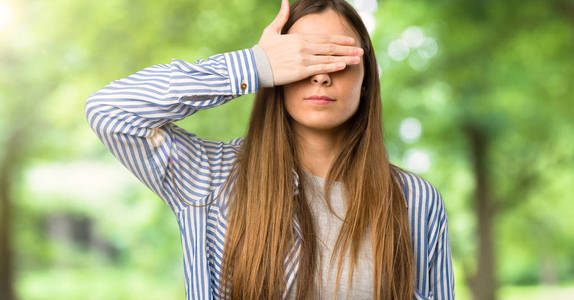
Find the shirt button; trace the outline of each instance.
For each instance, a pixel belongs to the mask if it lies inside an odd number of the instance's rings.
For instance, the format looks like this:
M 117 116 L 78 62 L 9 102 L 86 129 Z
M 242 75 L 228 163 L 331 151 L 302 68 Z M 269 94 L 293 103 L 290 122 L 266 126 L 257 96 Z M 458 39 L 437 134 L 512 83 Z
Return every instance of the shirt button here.
M 241 83 L 241 88 L 242 90 L 246 90 L 247 88 L 247 84 L 244 82 Z

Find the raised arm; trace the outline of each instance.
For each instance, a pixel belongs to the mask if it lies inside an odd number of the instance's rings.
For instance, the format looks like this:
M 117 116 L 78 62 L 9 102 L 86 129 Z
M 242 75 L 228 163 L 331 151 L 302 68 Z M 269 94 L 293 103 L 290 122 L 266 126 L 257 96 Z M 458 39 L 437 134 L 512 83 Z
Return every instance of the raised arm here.
M 201 139 L 194 134 L 185 131 L 172 123 L 191 115 L 197 111 L 223 104 L 241 95 L 254 92 L 259 88 L 257 73 L 252 48 L 214 55 L 205 60 L 199 59 L 194 65 L 174 58 L 171 63 L 151 66 L 125 78 L 112 82 L 90 96 L 85 103 L 86 117 L 91 127 L 104 144 L 121 163 L 164 200 L 176 212 L 188 203 L 199 204 L 206 195 L 224 180 L 229 169 L 229 159 L 236 150 L 233 144 Z

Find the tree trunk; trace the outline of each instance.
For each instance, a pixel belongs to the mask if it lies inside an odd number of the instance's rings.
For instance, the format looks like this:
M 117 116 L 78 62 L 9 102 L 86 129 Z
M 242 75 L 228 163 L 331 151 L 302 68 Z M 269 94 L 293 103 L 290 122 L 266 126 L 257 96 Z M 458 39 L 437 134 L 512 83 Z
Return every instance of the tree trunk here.
M 12 300 L 15 299 L 12 287 L 13 286 L 12 269 L 12 263 L 10 242 L 11 238 L 10 234 L 11 230 L 10 225 L 10 204 L 9 197 L 11 184 L 9 177 L 9 162 L 4 162 L 1 166 L 0 175 L 0 299 Z
M 17 161 L 22 153 L 23 140 L 25 139 L 23 132 L 17 129 L 12 131 L 4 147 L 4 154 L 0 161 L 0 299 L 7 300 L 13 300 L 17 299 L 13 289 L 14 276 L 11 240 L 11 199 L 14 174 L 16 170 Z
M 470 144 L 473 163 L 473 168 L 475 176 L 475 210 L 477 218 L 478 243 L 476 272 L 469 283 L 474 300 L 496 300 L 496 295 L 497 285 L 494 268 L 495 260 L 493 249 L 493 240 L 492 231 L 494 214 L 491 190 L 487 180 L 487 165 L 486 158 L 488 142 L 488 138 L 484 131 L 475 125 L 467 125 L 466 131 Z

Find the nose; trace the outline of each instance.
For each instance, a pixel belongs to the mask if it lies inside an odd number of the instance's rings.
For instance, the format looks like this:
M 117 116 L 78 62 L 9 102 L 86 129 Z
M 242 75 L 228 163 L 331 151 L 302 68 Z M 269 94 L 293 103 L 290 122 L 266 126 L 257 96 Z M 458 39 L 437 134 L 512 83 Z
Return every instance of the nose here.
M 320 74 L 316 74 L 312 76 L 311 77 L 310 79 L 312 84 L 317 84 L 330 86 L 331 84 L 331 79 L 328 73 L 322 73 Z

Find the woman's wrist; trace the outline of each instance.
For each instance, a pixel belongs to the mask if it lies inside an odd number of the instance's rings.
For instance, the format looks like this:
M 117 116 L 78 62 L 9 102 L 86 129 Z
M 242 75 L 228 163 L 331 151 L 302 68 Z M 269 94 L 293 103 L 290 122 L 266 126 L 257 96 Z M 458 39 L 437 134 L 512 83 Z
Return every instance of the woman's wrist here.
M 266 54 L 260 46 L 256 44 L 252 49 L 255 60 L 256 68 L 257 68 L 259 87 L 274 87 L 274 81 L 272 69 Z

